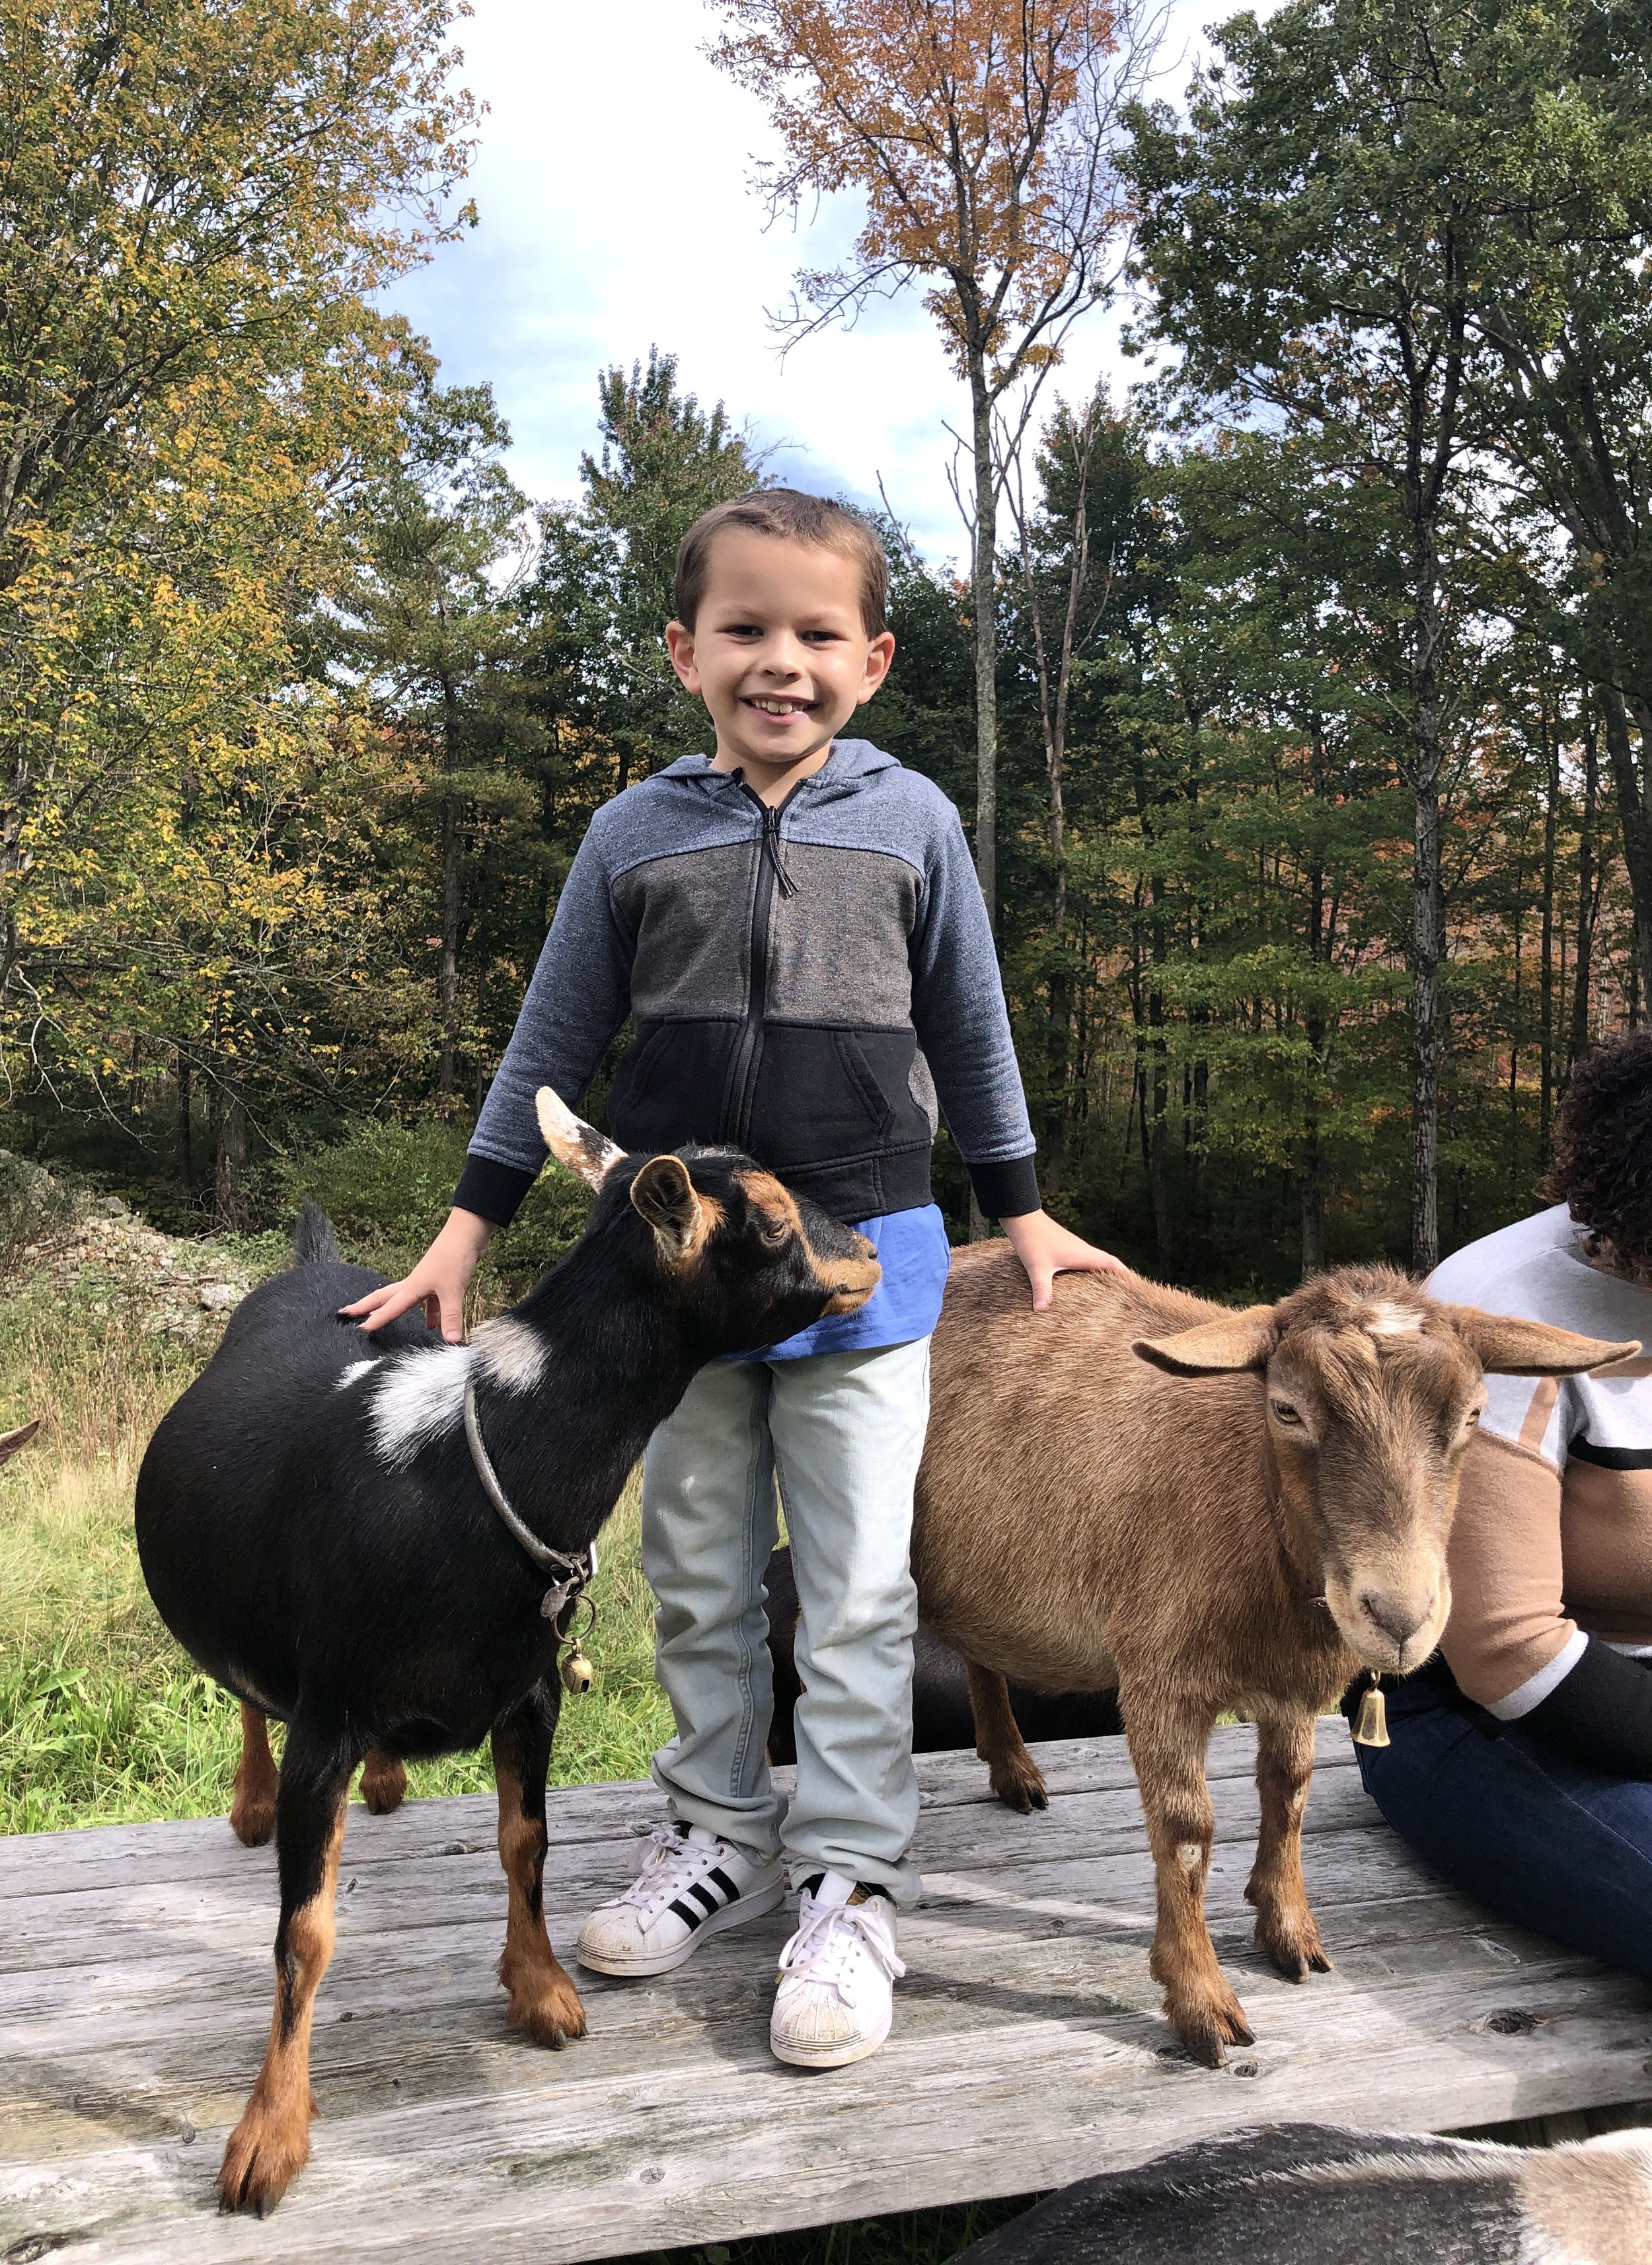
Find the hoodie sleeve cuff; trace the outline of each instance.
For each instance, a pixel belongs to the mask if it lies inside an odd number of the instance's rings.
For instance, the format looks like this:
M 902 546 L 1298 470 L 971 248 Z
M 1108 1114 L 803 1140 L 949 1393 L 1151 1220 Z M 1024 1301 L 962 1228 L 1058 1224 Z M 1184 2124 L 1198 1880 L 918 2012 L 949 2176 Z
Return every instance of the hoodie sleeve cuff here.
M 537 1175 L 483 1155 L 470 1154 L 453 1197 L 453 1206 L 469 1211 L 501 1227 L 508 1225 L 535 1183 Z
M 995 1220 L 1018 1217 L 1039 1210 L 1043 1205 L 1033 1154 L 1003 1162 L 965 1162 L 979 1208 L 986 1218 Z

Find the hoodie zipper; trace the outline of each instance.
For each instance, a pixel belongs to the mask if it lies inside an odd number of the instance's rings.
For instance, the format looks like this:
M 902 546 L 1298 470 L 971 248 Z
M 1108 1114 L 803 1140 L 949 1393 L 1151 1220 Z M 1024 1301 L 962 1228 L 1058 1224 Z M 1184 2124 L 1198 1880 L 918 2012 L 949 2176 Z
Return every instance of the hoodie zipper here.
M 726 1137 L 738 1146 L 746 1145 L 761 1055 L 768 974 L 768 949 L 773 901 L 776 888 L 783 899 L 797 892 L 785 862 L 779 827 L 783 812 L 808 782 L 801 780 L 777 806 L 766 805 L 742 778 L 739 788 L 760 808 L 762 824 L 752 907 L 747 1004 L 725 1089 L 723 1119 Z

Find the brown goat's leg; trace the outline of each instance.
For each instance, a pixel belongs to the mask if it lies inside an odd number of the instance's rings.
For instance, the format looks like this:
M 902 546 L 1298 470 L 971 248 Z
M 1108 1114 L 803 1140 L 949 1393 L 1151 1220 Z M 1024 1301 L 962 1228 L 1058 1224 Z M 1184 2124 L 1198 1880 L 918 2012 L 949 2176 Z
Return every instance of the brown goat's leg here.
M 1222 1974 L 1204 1914 L 1203 1897 L 1213 1838 L 1214 1819 L 1202 1762 L 1214 1720 L 1212 1712 L 1164 1705 L 1148 1706 L 1137 1693 L 1121 1687 L 1120 1702 L 1146 1819 L 1156 1876 L 1157 1922 L 1149 1970 L 1165 1991 L 1165 2012 L 1193 2056 L 1211 2068 L 1223 2065 L 1225 2044 L 1255 2042 L 1238 1999 Z
M 491 1742 L 499 1807 L 499 1848 L 508 1886 L 507 1927 L 499 1975 L 509 1995 L 507 2019 L 540 2043 L 557 2050 L 586 2032 L 586 2018 L 576 1988 L 549 1944 L 543 1915 L 542 1879 L 548 1841 L 545 1806 L 546 1776 L 558 1708 L 558 1695 L 542 1683 L 495 1727 Z
M 1301 1868 L 1301 1827 L 1314 1764 L 1314 1727 L 1313 1716 L 1299 1708 L 1273 1707 L 1258 1710 L 1256 1778 L 1261 1804 L 1261 1825 L 1256 1856 L 1245 1896 L 1257 1911 L 1256 1940 L 1278 1970 L 1292 1982 L 1306 1982 L 1310 1970 L 1332 1970 L 1308 1903 Z
M 360 1794 L 368 1811 L 376 1816 L 389 1815 L 398 1809 L 406 1793 L 407 1775 L 401 1760 L 375 1747 L 367 1755 L 360 1779 Z
M 1022 1814 L 1048 1808 L 1045 1780 L 1022 1739 L 1012 1709 L 1007 1679 L 1001 1674 L 967 1661 L 968 1684 L 979 1757 L 988 1765 L 992 1790 L 1005 1805 Z
M 309 2084 L 309 2039 L 315 1996 L 330 1962 L 334 1940 L 334 1904 L 349 1786 L 359 1753 L 338 1743 L 305 1738 L 297 1721 L 289 1729 L 280 1787 L 276 1824 L 282 1907 L 275 1943 L 275 1999 L 266 2059 L 245 2109 L 229 2141 L 217 2180 L 221 2208 L 266 2214 L 309 2157 L 309 2121 L 317 2111 Z
M 269 1745 L 266 1717 L 262 1710 L 244 1701 L 240 1705 L 242 1750 L 233 1789 L 229 1821 L 237 1838 L 247 1846 L 261 1846 L 269 1841 L 275 1826 L 279 1772 Z

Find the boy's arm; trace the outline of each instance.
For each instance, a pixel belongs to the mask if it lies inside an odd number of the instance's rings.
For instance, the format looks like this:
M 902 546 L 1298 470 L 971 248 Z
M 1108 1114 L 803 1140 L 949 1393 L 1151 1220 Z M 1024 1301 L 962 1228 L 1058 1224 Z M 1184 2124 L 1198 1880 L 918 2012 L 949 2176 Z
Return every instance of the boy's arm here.
M 1030 1276 L 1036 1310 L 1050 1306 L 1053 1275 L 1059 1271 L 1125 1271 L 1115 1257 L 1089 1245 L 1043 1212 L 1035 1163 L 1036 1152 L 986 913 L 957 813 L 950 807 L 928 862 L 922 921 L 912 947 L 913 1022 L 951 1132 L 965 1162 L 981 1212 L 1000 1220 Z
M 634 942 L 615 915 L 608 873 L 593 835 L 588 834 L 574 860 L 513 1033 L 478 1118 L 454 1204 L 499 1227 L 509 1223 L 547 1158 L 535 1113 L 535 1096 L 540 1087 L 549 1086 L 571 1108 L 577 1108 L 609 1043 L 628 1013 Z

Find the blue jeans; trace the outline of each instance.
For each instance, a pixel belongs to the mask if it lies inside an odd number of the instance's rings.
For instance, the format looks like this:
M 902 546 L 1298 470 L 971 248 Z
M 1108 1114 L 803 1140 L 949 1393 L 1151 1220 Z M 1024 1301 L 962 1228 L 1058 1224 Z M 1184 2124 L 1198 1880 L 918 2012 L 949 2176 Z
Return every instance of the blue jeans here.
M 920 1806 L 912 1757 L 913 1644 L 918 1611 L 909 1559 L 913 1489 L 928 1417 L 928 1337 L 903 1344 L 750 1364 L 715 1363 L 699 1372 L 676 1411 L 651 1436 L 644 1460 L 643 1562 L 657 1599 L 657 1672 L 673 1708 L 677 1736 L 654 1756 L 653 1772 L 676 1819 L 711 1829 L 760 1864 L 784 1854 L 792 1886 L 826 1868 L 887 1890 L 900 1904 L 915 1903 L 922 1884 L 908 1854 Z M 797 1788 L 790 1804 L 772 1782 L 765 1751 L 774 1702 L 762 1577 L 776 1537 L 775 1478 L 783 1503 L 801 1611 L 794 1658 L 804 1692 L 797 1705 Z
M 1560 1756 L 1466 1700 L 1437 1662 L 1402 1684 L 1384 1686 L 1391 1745 L 1355 1748 L 1364 1783 L 1386 1820 L 1432 1870 L 1501 1916 L 1613 1965 L 1652 1980 L 1652 1783 L 1593 1772 Z

